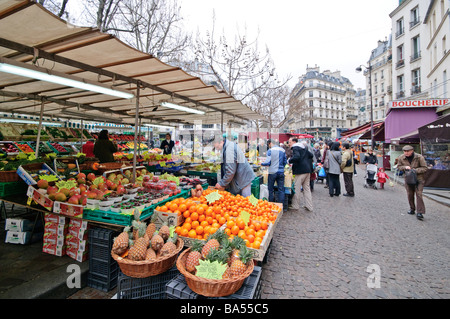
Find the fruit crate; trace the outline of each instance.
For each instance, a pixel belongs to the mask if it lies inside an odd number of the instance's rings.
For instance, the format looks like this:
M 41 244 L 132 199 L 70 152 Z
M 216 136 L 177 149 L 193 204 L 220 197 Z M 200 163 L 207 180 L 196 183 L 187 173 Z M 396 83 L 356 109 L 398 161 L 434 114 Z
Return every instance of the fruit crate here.
M 120 270 L 116 261 L 112 258 L 111 253 L 114 238 L 119 235 L 119 232 L 108 229 L 96 227 L 91 227 L 88 234 L 89 250 L 89 269 L 87 282 L 87 286 L 100 290 L 108 292 L 117 286 L 118 274 Z
M 166 287 L 167 283 L 180 274 L 180 273 L 175 265 L 171 269 L 161 274 L 145 278 L 134 278 L 127 276 L 120 272 L 119 274 L 117 288 L 117 299 L 166 299 Z
M 40 141 L 39 152 L 40 156 L 41 154 L 45 154 L 52 153 L 53 151 L 48 145 L 48 144 L 42 141 Z M 32 141 L 27 143 L 35 152 L 36 148 L 36 141 Z
M 20 180 L 16 182 L 1 182 L 0 185 L 0 197 L 3 197 L 11 195 L 20 194 L 26 194 L 28 187 L 28 186 L 24 181 Z
M 132 221 L 135 219 L 134 215 L 127 215 L 110 211 L 92 210 L 88 209 L 84 209 L 83 214 L 83 219 L 101 222 L 119 225 L 124 226 L 128 226 L 132 225 Z M 143 210 L 140 216 L 141 221 L 151 217 L 153 215 L 154 209 L 157 205 L 151 205 Z
M 255 266 L 254 270 L 250 276 L 246 278 L 242 286 L 238 291 L 231 295 L 223 297 L 206 297 L 198 294 L 192 291 L 187 284 L 184 275 L 180 274 L 169 282 L 167 283 L 166 288 L 166 298 L 169 299 L 260 299 L 261 295 L 261 276 L 262 270 L 260 266 Z
M 47 143 L 47 144 L 51 150 L 57 154 L 58 155 L 66 155 L 70 154 L 70 151 L 65 148 L 65 147 L 60 144 L 56 142 L 52 142 L 58 144 L 61 148 L 61 150 L 56 149 L 49 140 Z

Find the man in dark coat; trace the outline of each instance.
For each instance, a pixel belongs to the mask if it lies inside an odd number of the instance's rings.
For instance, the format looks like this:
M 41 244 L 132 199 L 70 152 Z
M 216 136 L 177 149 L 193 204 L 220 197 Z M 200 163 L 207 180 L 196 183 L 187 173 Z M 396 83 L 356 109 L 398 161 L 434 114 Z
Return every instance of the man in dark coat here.
M 310 175 L 313 170 L 313 154 L 308 150 L 307 146 L 303 143 L 298 143 L 298 138 L 290 138 L 289 143 L 291 147 L 292 151 L 292 156 L 289 160 L 289 163 L 292 164 L 292 171 L 295 176 L 294 182 L 295 184 L 295 193 L 292 202 L 293 209 L 299 210 L 300 206 L 300 197 L 302 193 L 301 189 L 303 188 L 303 194 L 305 202 L 304 208 L 309 211 L 313 211 L 312 198 L 310 186 Z

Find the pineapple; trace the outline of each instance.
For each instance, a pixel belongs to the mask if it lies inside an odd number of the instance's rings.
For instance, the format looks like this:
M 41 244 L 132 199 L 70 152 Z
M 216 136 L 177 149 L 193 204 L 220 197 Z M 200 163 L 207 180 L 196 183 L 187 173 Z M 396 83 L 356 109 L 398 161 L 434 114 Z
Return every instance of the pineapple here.
M 146 229 L 146 233 L 149 238 L 152 238 L 154 233 L 156 230 L 156 226 L 155 224 L 151 222 L 151 224 L 150 222 Z
M 143 237 L 139 237 L 135 242 L 133 246 L 130 249 L 128 254 L 128 258 L 135 261 L 145 260 L 147 251 L 148 243 L 147 239 Z
M 170 229 L 167 224 L 164 224 L 159 230 L 159 235 L 165 240 L 163 241 L 167 241 L 170 235 Z
M 146 223 L 134 220 L 133 220 L 132 224 L 133 228 L 133 238 L 135 241 L 139 238 L 144 236 L 146 232 Z
M 221 230 L 219 230 L 212 234 L 208 237 L 208 240 L 202 249 L 202 256 L 205 258 L 208 254 L 211 249 L 219 249 L 220 245 L 220 240 L 221 242 L 224 237 L 224 232 Z
M 186 259 L 186 264 L 185 266 L 187 271 L 194 274 L 196 270 L 196 268 L 195 267 L 199 265 L 199 261 L 202 257 L 201 251 L 203 247 L 203 243 L 199 240 L 195 240 L 192 245 L 191 250 L 188 255 Z
M 147 249 L 146 254 L 145 260 L 152 260 L 156 259 L 156 253 L 151 247 Z
M 124 253 L 127 249 L 129 245 L 130 229 L 131 228 L 127 226 L 119 236 L 115 238 L 113 245 L 112 250 L 115 254 L 120 255 Z
M 175 233 L 173 237 L 168 238 L 167 242 L 165 243 L 161 249 L 161 256 L 168 256 L 173 254 L 176 249 L 176 244 L 178 236 L 176 233 Z
M 239 259 L 233 261 L 230 266 L 230 275 L 234 277 L 242 275 L 245 272 L 247 268 L 247 264 L 253 257 L 253 252 L 249 250 L 248 250 L 246 246 L 242 246 L 240 249 L 239 255 Z
M 229 249 L 223 249 L 218 250 L 214 248 L 215 249 L 211 249 L 206 257 L 206 260 L 208 260 L 212 262 L 216 261 L 224 265 L 227 265 L 227 261 L 229 257 Z M 229 269 L 228 265 L 225 271 L 222 276 L 222 279 L 232 278 L 231 277 L 230 267 Z
M 162 237 L 157 233 L 155 233 L 152 238 L 151 241 L 151 248 L 156 252 L 157 252 L 163 247 L 164 243 L 164 241 Z
M 231 265 L 233 261 L 239 259 L 239 255 L 240 249 L 244 246 L 246 246 L 244 239 L 238 236 L 235 236 L 231 242 L 230 245 L 232 249 L 230 259 L 229 257 L 228 265 Z

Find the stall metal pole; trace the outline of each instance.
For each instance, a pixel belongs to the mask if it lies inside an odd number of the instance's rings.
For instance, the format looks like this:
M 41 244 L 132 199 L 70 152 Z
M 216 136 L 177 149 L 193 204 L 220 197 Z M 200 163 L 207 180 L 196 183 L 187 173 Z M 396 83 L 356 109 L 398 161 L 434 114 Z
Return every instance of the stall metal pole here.
M 225 113 L 221 112 L 221 133 L 223 134 L 224 133 L 223 126 L 223 114 Z
M 140 157 L 141 153 L 141 149 L 140 145 L 141 143 L 140 139 L 141 131 L 141 124 L 142 126 L 141 120 L 143 119 L 139 118 L 138 136 L 139 139 L 138 144 L 139 142 L 138 146 L 139 145 L 138 150 L 138 154 Z
M 140 83 L 138 80 L 137 87 L 136 97 L 135 124 L 134 144 L 133 164 L 133 167 L 132 180 L 134 184 L 136 180 L 136 170 L 137 142 L 137 131 L 139 119 L 139 109 L 140 89 Z
M 81 137 L 80 141 L 81 145 L 80 146 L 80 151 L 78 152 L 82 153 L 83 139 L 83 119 L 81 119 Z
M 38 133 L 37 137 L 36 146 L 35 157 L 38 158 L 39 153 L 39 149 L 41 133 L 43 116 L 44 106 L 45 102 L 43 97 L 41 100 L 40 119 L 39 117 Z

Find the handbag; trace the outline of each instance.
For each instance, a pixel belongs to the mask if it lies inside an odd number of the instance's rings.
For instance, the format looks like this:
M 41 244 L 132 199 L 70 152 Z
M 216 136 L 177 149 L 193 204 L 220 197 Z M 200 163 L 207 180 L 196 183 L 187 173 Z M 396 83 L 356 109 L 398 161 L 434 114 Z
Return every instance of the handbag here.
M 352 157 L 350 157 L 346 162 L 345 167 L 350 167 L 352 164 Z
M 415 170 L 413 169 L 405 171 L 405 182 L 407 185 L 416 186 L 418 183 L 417 174 Z

